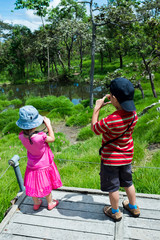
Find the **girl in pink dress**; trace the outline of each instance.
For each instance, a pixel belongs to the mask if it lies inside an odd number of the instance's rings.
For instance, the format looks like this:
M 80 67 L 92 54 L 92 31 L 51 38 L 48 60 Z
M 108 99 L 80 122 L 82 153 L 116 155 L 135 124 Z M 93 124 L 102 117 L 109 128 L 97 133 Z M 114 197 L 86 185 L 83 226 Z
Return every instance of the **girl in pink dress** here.
M 42 200 L 38 198 L 46 197 L 48 205 L 48 210 L 51 210 L 59 204 L 58 200 L 52 200 L 52 196 L 51 191 L 58 188 L 62 186 L 62 184 L 59 173 L 55 164 L 53 160 L 54 156 L 48 144 L 50 142 L 54 142 L 55 140 L 54 132 L 53 131 L 50 120 L 46 117 L 41 116 L 38 112 L 37 109 L 30 105 L 22 107 L 19 111 L 19 119 L 16 123 L 18 127 L 24 130 L 19 134 L 19 138 L 24 146 L 27 150 L 27 154 L 28 160 L 24 179 L 24 183 L 26 194 L 27 195 L 32 197 L 34 204 L 33 209 L 38 210 L 42 204 Z M 48 137 L 45 132 L 41 132 L 35 131 L 36 127 L 40 126 L 43 122 L 45 124 L 48 130 Z

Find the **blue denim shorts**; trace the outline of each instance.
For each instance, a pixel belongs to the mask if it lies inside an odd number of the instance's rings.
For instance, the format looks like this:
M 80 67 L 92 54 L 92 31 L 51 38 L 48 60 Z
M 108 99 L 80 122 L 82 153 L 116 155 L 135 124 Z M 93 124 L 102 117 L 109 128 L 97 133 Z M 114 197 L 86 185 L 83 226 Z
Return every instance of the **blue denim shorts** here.
M 114 192 L 120 189 L 118 188 L 121 187 L 129 187 L 133 184 L 132 181 L 132 175 L 131 164 L 127 165 L 119 166 L 111 166 L 105 165 L 104 166 L 103 161 L 101 161 L 101 169 L 100 173 L 101 189 L 103 191 L 110 192 Z

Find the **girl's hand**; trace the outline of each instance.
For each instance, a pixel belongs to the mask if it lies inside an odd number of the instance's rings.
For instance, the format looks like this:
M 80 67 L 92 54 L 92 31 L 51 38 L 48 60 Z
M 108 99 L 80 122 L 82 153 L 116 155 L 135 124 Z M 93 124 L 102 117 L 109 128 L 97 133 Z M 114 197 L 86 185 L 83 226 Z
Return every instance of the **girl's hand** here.
M 98 110 L 106 105 L 111 103 L 111 101 L 107 102 L 104 102 L 106 98 L 109 100 L 110 100 L 110 94 L 105 95 L 103 98 L 97 100 L 96 103 L 95 108 Z
M 44 118 L 44 123 L 46 126 L 46 127 L 51 125 L 51 122 L 49 118 L 45 117 Z

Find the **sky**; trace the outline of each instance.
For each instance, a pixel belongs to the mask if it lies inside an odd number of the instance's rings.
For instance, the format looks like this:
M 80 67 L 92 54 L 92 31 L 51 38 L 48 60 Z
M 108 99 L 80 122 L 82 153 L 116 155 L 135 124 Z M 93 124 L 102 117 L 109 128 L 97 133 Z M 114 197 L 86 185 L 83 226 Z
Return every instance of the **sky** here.
M 24 9 L 20 10 L 14 10 L 14 9 L 15 5 L 13 4 L 17 1 L 15 0 L 0 0 L 0 20 L 7 23 L 14 24 L 24 25 L 31 29 L 31 31 L 33 31 L 39 28 L 42 24 L 40 17 L 34 15 L 33 10 L 28 10 Z M 50 2 L 50 6 L 53 7 L 57 6 L 60 1 L 61 0 L 51 0 Z M 106 0 L 95 0 L 95 2 L 96 2 L 100 5 L 106 2 Z M 13 12 L 10 11 L 12 11 L 13 9 Z

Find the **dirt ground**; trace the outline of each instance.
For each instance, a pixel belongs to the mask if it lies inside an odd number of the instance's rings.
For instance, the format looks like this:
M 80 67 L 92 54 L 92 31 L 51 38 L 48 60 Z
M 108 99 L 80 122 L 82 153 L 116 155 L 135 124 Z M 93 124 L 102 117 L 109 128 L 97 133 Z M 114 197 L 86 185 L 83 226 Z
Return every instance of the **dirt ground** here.
M 77 142 L 76 140 L 79 130 L 82 128 L 78 127 L 71 127 L 65 126 L 65 122 L 57 122 L 59 123 L 54 123 L 53 126 L 54 131 L 57 132 L 61 132 L 65 134 L 67 139 L 68 140 L 69 140 L 71 144 L 76 144 Z

